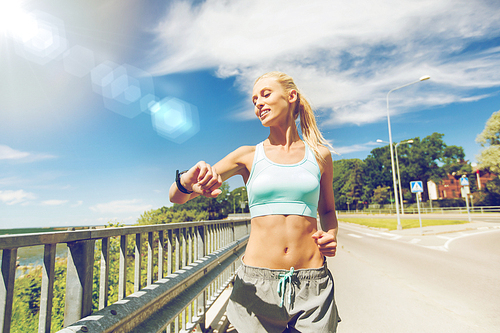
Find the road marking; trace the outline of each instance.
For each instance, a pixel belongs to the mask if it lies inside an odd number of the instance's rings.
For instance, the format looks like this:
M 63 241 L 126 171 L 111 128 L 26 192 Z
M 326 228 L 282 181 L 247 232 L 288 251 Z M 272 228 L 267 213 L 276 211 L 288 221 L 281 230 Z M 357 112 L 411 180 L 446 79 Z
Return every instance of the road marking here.
M 488 227 L 481 227 L 477 228 L 477 230 L 487 230 L 490 228 Z
M 495 232 L 498 230 L 486 230 L 488 231 L 476 232 L 468 234 L 463 234 L 465 235 L 460 236 L 450 239 L 444 244 L 444 248 L 448 251 L 450 243 L 455 240 L 466 237 L 473 236 L 480 234 L 491 232 Z
M 435 237 L 448 240 L 452 239 L 452 237 L 450 237 L 438 235 L 438 236 Z
M 347 234 L 350 236 L 356 238 L 362 238 L 362 236 L 354 234 Z
M 380 232 L 377 234 L 384 236 L 391 237 L 391 240 L 397 240 L 403 237 L 403 236 L 393 234 L 384 232 Z
M 423 246 L 423 247 L 431 249 L 436 250 L 447 252 L 448 252 L 448 249 L 444 246 Z
M 412 239 L 409 243 L 415 244 L 421 241 L 421 239 L 413 238 L 415 239 Z
M 364 233 L 365 235 L 376 238 L 380 238 L 381 236 L 369 233 Z

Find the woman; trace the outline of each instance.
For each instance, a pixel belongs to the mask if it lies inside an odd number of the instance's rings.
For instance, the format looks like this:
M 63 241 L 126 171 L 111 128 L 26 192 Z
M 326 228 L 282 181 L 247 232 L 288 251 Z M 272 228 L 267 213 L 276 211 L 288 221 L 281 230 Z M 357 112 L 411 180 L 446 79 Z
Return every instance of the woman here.
M 220 187 L 223 181 L 235 175 L 241 175 L 247 187 L 251 217 L 251 232 L 242 264 L 237 274 L 227 310 L 228 318 L 239 333 L 270 332 L 335 332 L 339 319 L 334 299 L 333 279 L 326 267 L 325 256 L 334 256 L 336 252 L 338 226 L 335 211 L 333 191 L 333 167 L 329 145 L 318 130 L 312 109 L 295 85 L 292 78 L 280 72 L 270 72 L 258 78 L 254 85 L 252 98 L 256 115 L 264 126 L 270 129 L 270 137 L 256 146 L 245 146 L 238 148 L 213 166 L 201 161 L 184 173 L 178 174 L 170 189 L 170 201 L 181 204 L 199 195 L 214 197 L 221 193 Z M 299 115 L 304 142 L 299 136 L 296 120 Z M 321 230 L 317 229 L 317 214 L 320 218 Z

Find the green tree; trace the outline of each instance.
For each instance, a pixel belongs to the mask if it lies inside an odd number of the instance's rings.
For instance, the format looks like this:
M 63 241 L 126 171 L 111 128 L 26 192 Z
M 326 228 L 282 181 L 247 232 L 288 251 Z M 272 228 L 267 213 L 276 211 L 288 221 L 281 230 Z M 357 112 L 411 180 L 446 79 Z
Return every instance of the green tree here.
M 413 143 L 402 145 L 398 147 L 398 156 L 400 171 L 401 183 L 406 199 L 413 199 L 408 189 L 410 181 L 420 180 L 425 184 L 430 180 L 437 182 L 450 173 L 454 172 L 458 175 L 466 174 L 471 171 L 470 166 L 466 166 L 463 160 L 465 156 L 462 147 L 454 146 L 447 146 L 443 139 L 444 134 L 434 133 L 421 140 L 419 137 L 413 138 Z M 380 186 L 388 186 L 392 188 L 392 169 L 389 146 L 374 149 L 365 161 L 367 168 L 366 174 L 371 188 L 374 189 Z M 427 186 L 424 186 L 424 199 L 428 198 Z
M 500 111 L 498 111 L 493 113 L 491 117 L 487 121 L 484 130 L 477 136 L 476 140 L 480 145 L 485 148 L 479 153 L 478 160 L 482 169 L 487 169 L 496 174 L 500 174 Z
M 373 190 L 373 194 L 372 201 L 373 202 L 380 204 L 385 204 L 389 202 L 390 192 L 390 187 L 386 186 L 378 186 L 377 188 Z
M 375 148 L 370 153 L 364 160 L 365 166 L 365 179 L 368 187 L 372 190 L 379 186 L 392 188 L 392 170 L 390 154 L 390 149 L 388 145 L 387 146 Z
M 236 212 L 237 213 L 247 213 L 249 212 L 248 203 L 248 198 L 247 194 L 246 187 L 242 186 L 242 187 L 237 188 L 230 192 L 227 198 L 228 203 L 229 201 L 230 207 L 230 213 Z M 241 204 L 245 202 L 245 207 L 242 211 Z
M 337 209 L 344 210 L 348 210 L 348 205 L 361 203 L 367 199 L 366 192 L 364 169 L 364 162 L 358 159 L 349 159 L 347 160 L 339 160 L 333 162 L 333 186 L 336 205 Z

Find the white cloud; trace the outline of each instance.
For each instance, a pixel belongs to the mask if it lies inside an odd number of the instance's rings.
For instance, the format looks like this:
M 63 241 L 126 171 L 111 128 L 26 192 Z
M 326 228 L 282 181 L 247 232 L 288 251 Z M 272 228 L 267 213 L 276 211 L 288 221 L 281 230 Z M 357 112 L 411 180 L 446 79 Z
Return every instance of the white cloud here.
M 54 158 L 55 156 L 47 154 L 35 153 L 31 153 L 19 151 L 12 148 L 6 145 L 0 145 L 0 160 L 18 160 L 26 162 L 30 162 L 43 159 Z
M 78 202 L 70 206 L 74 208 L 75 207 L 81 206 L 83 203 L 83 201 L 76 201 Z
M 151 209 L 153 205 L 141 203 L 141 200 L 135 199 L 131 200 L 120 200 L 112 201 L 107 203 L 99 204 L 90 207 L 91 210 L 100 213 L 143 213 L 143 212 Z
M 366 151 L 370 151 L 375 147 L 379 146 L 379 147 L 383 146 L 383 143 L 380 143 L 371 141 L 363 144 L 357 144 L 348 146 L 340 147 L 336 147 L 335 150 L 339 153 L 337 154 L 342 155 L 355 152 Z
M 51 206 L 59 206 L 64 204 L 68 202 L 68 200 L 46 200 L 41 202 L 42 205 Z
M 488 95 L 473 89 L 500 86 L 500 55 L 497 45 L 487 45 L 476 51 L 466 49 L 471 44 L 488 40 L 500 35 L 500 7 L 496 1 L 468 0 L 380 0 L 322 1 L 284 0 L 278 1 L 250 0 L 231 1 L 219 0 L 208 0 L 196 5 L 189 1 L 174 1 L 166 15 L 156 29 L 158 58 L 150 70 L 157 75 L 186 71 L 215 69 L 218 77 L 236 77 L 236 82 L 243 91 L 249 92 L 256 77 L 270 70 L 281 70 L 293 76 L 299 86 L 317 107 L 327 114 L 329 119 L 326 123 L 331 126 L 347 123 L 363 124 L 378 121 L 386 115 L 385 97 L 389 90 L 428 74 L 432 81 L 413 85 L 413 91 L 425 88 L 425 93 L 414 93 L 410 99 L 408 90 L 391 95 L 392 113 L 413 111 L 420 108 L 481 99 Z M 253 118 L 249 107 L 239 119 Z
M 15 150 L 5 145 L 0 145 L 0 159 L 20 159 L 28 157 L 30 154 L 26 152 L 23 152 Z
M 21 190 L 11 191 L 13 190 L 7 190 L 5 191 L 0 191 L 0 201 L 1 201 L 8 205 L 12 205 L 20 203 L 25 203 L 26 201 L 36 199 L 36 198 L 35 194 Z

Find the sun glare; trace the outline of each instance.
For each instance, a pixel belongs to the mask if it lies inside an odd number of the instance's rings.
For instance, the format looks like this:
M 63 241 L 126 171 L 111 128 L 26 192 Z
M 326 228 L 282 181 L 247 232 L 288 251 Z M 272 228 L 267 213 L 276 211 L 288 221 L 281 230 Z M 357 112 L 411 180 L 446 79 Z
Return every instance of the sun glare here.
M 38 30 L 38 25 L 36 19 L 25 11 L 22 7 L 22 2 L 16 1 L 0 0 L 0 31 L 1 33 L 10 35 L 10 37 L 20 40 L 21 42 L 25 42 L 35 36 Z

